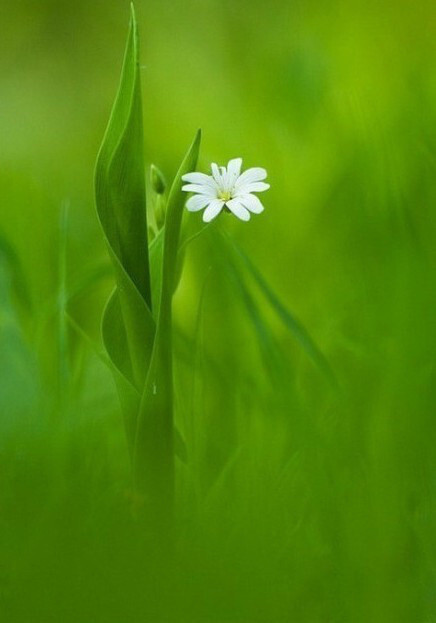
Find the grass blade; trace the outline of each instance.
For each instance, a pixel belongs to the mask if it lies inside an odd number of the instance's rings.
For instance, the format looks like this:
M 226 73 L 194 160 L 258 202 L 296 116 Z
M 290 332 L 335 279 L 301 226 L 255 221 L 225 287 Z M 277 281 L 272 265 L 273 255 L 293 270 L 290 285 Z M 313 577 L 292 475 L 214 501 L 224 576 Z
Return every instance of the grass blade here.
M 243 250 L 232 240 L 226 235 L 224 238 L 229 246 L 246 267 L 254 280 L 271 306 L 275 311 L 286 327 L 302 347 L 306 353 L 322 372 L 327 379 L 333 386 L 337 386 L 337 380 L 326 358 L 301 322 L 290 312 L 268 284 L 260 272 Z

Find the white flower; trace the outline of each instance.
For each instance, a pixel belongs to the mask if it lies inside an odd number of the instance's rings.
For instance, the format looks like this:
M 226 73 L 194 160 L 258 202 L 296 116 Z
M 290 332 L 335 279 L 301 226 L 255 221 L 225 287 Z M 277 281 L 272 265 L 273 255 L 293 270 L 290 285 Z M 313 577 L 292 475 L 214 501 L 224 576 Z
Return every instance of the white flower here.
M 183 191 L 195 193 L 187 202 L 186 206 L 188 210 L 194 212 L 204 209 L 203 222 L 209 222 L 217 216 L 225 207 L 241 220 L 248 221 L 251 213 L 259 214 L 263 211 L 264 207 L 254 192 L 261 192 L 267 190 L 270 186 L 262 181 L 268 176 L 264 168 L 249 168 L 241 174 L 242 158 L 229 160 L 228 167 L 218 167 L 216 163 L 211 164 L 212 175 L 196 172 L 185 174 L 181 179 L 189 184 L 182 186 Z

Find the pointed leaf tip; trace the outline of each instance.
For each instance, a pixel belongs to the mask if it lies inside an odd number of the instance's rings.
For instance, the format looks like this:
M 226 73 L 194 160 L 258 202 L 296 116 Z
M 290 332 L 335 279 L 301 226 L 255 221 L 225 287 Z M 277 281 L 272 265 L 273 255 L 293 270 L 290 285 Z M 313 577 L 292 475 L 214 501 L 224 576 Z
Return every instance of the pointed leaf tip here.
M 135 40 L 135 44 L 137 48 L 138 40 L 137 42 L 138 36 L 138 28 L 137 23 L 136 12 L 135 7 L 133 2 L 131 2 L 130 7 L 130 30 L 133 31 L 133 35 Z

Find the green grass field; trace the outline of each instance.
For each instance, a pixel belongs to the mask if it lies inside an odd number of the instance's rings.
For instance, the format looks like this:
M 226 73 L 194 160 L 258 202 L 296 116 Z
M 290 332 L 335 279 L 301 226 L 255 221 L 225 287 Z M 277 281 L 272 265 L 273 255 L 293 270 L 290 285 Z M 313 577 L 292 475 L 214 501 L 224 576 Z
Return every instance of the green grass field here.
M 153 162 L 171 183 L 199 127 L 203 132 L 197 171 L 242 156 L 245 167 L 266 167 L 271 190 L 261 195 L 266 210 L 246 224 L 225 212 L 203 229 L 200 213 L 182 212 L 183 271 L 172 304 L 173 389 L 158 408 L 172 417 L 182 440 L 175 448 L 175 511 L 171 529 L 157 530 L 145 519 L 160 500 L 145 496 L 137 474 L 153 474 L 166 446 L 145 426 L 133 464 L 113 371 L 101 337 L 102 315 L 117 278 L 95 208 L 94 168 L 118 87 L 129 25 L 129 1 L 0 1 L 0 620 L 10 623 L 436 623 L 436 217 L 436 149 L 435 10 L 431 1 L 291 0 L 136 0 L 141 82 L 145 169 L 149 218 L 153 199 L 148 173 Z M 164 316 L 156 358 L 168 385 L 167 350 L 171 332 Z M 153 282 L 161 267 L 159 239 L 150 253 Z M 143 399 L 145 409 L 153 409 L 153 385 Z M 175 254 L 175 225 L 166 248 Z M 136 228 L 136 245 L 147 234 Z M 100 184 L 111 186 L 110 171 Z M 138 358 L 145 345 L 137 338 Z M 155 514 L 165 524 L 164 509 Z

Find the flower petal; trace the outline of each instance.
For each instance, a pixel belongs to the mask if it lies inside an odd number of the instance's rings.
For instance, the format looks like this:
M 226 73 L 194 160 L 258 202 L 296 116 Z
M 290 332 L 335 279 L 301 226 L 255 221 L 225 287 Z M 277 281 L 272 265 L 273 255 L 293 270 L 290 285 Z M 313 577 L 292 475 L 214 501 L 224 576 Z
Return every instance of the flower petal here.
M 211 169 L 213 178 L 221 191 L 223 188 L 223 182 L 221 174 L 218 165 L 215 163 L 211 163 Z
M 242 164 L 242 158 L 234 158 L 236 159 L 231 159 L 228 163 L 227 167 L 227 171 L 233 175 L 238 175 L 239 177 Z
M 188 211 L 195 212 L 200 210 L 206 207 L 213 199 L 206 195 L 195 195 L 190 197 L 186 203 L 186 207 Z
M 224 201 L 217 199 L 213 199 L 209 204 L 203 214 L 203 222 L 209 222 L 215 218 L 221 211 L 224 205 Z
M 242 163 L 242 158 L 237 158 L 229 161 L 227 168 L 227 177 L 228 181 L 229 189 L 233 187 L 240 174 Z
M 248 183 L 241 186 L 235 186 L 235 196 L 239 197 L 243 195 L 249 194 L 253 192 L 260 192 L 268 190 L 271 186 L 267 183 L 261 182 L 255 182 L 251 183 Z
M 250 213 L 241 203 L 238 199 L 232 199 L 228 201 L 227 200 L 226 204 L 233 214 L 243 221 L 247 221 L 250 220 Z
M 235 188 L 237 189 L 248 183 L 258 182 L 264 180 L 267 176 L 267 171 L 263 168 L 257 167 L 253 167 L 255 168 L 250 168 L 243 172 L 236 181 Z
M 240 197 L 239 198 L 240 203 L 245 207 L 251 212 L 256 214 L 260 214 L 265 209 L 261 202 L 257 196 L 251 194 L 247 194 Z
M 201 194 L 206 195 L 210 197 L 216 197 L 216 191 L 211 187 L 205 185 L 199 184 L 188 184 L 183 186 L 182 185 L 182 190 L 186 192 L 192 192 Z
M 213 177 L 200 172 L 192 172 L 182 176 L 182 180 L 190 183 L 208 186 L 212 188 L 216 188 L 216 183 Z

